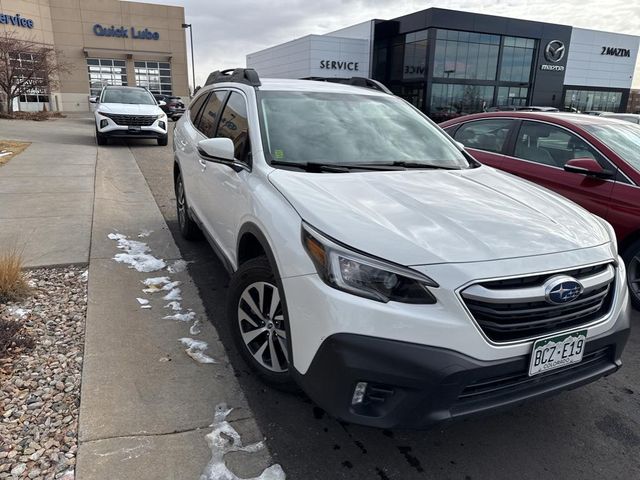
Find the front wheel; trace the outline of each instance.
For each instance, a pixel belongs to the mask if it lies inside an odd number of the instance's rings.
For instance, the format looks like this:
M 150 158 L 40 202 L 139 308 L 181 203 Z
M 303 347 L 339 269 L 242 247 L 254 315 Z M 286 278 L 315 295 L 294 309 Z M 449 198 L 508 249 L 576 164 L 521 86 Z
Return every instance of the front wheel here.
M 98 145 L 107 145 L 108 141 L 107 136 L 102 133 L 100 133 L 96 126 L 96 140 Z
M 632 304 L 635 308 L 640 310 L 640 239 L 627 248 L 622 255 L 622 257 L 626 265 L 628 286 Z
M 188 240 L 195 240 L 199 238 L 200 231 L 198 226 L 192 219 L 189 212 L 184 185 L 181 173 L 179 173 L 175 181 L 176 209 L 177 209 L 178 225 L 182 236 Z
M 248 261 L 241 265 L 232 278 L 229 285 L 227 304 L 227 316 L 235 342 L 246 363 L 267 383 L 282 387 L 292 387 L 293 383 L 289 371 L 289 354 L 288 339 L 289 331 L 283 304 L 283 294 L 278 287 L 270 264 L 265 255 Z

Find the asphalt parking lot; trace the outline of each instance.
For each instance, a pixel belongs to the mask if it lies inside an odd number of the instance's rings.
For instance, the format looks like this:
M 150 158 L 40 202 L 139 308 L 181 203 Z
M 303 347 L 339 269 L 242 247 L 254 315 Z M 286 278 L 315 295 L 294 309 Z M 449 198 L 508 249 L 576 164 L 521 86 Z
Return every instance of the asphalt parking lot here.
M 186 242 L 178 234 L 172 180 L 171 138 L 168 147 L 157 147 L 153 141 L 132 141 L 129 145 L 143 173 L 185 259 L 190 262 L 189 271 L 198 287 L 208 315 L 218 330 L 247 397 L 274 457 L 283 466 L 288 478 L 295 480 L 336 479 L 362 479 L 403 480 L 433 478 L 442 479 L 530 479 L 537 478 L 590 479 L 602 478 L 615 479 L 638 478 L 640 470 L 640 329 L 634 328 L 623 359 L 624 367 L 618 373 L 588 386 L 547 399 L 533 402 L 506 412 L 463 422 L 428 431 L 384 431 L 341 423 L 329 417 L 304 396 L 280 392 L 266 387 L 252 375 L 238 354 L 231 340 L 224 311 L 227 274 L 206 241 Z M 640 315 L 634 315 L 635 328 L 640 321 Z

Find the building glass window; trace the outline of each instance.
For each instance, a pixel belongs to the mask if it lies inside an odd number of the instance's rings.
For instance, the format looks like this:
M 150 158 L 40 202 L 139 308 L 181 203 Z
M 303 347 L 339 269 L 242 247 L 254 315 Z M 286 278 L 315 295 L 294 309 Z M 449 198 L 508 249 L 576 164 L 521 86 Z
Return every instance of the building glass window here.
M 438 78 L 484 80 L 495 80 L 497 68 L 500 44 L 500 36 L 480 33 L 460 31 L 438 29 L 436 35 L 436 42 L 434 58 L 434 69 L 433 76 Z
M 524 106 L 528 105 L 528 87 L 498 87 L 497 103 L 496 101 L 497 106 Z
M 42 59 L 31 53 L 18 53 L 16 54 L 10 54 L 10 63 L 15 73 L 17 83 L 24 81 L 26 76 L 31 76 L 29 83 L 32 87 L 24 94 L 19 96 L 19 102 L 36 102 L 40 103 L 49 102 L 47 79 L 44 78 L 44 72 L 33 71 L 38 68 L 38 64 Z
M 88 58 L 87 63 L 91 96 L 99 96 L 102 88 L 107 85 L 124 86 L 128 85 L 126 68 L 126 64 L 124 60 L 110 59 L 102 59 Z
M 600 91 L 571 89 L 567 89 L 565 93 L 564 101 L 564 105 L 566 109 L 575 108 L 581 111 L 604 111 L 617 112 L 621 109 L 622 92 L 616 91 Z
M 503 42 L 500 75 L 500 81 L 528 83 L 530 78 L 535 49 L 535 40 L 531 39 L 516 37 L 504 37 Z
M 135 61 L 134 64 L 135 71 L 136 85 L 148 88 L 154 94 L 172 95 L 172 87 L 170 63 L 154 61 Z
M 425 77 L 426 71 L 427 45 L 427 30 L 423 30 L 417 32 L 406 34 L 405 39 L 404 54 L 403 79 L 421 79 Z
M 448 116 L 452 117 L 463 114 L 477 113 L 485 110 L 493 105 L 494 86 L 477 85 L 434 83 L 432 87 L 432 91 L 430 109 L 432 116 L 444 119 Z

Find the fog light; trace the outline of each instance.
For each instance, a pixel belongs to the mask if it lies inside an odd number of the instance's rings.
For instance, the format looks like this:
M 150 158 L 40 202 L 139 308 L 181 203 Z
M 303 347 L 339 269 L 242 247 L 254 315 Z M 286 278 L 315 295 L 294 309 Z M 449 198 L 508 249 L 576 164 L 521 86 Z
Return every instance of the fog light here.
M 366 382 L 358 382 L 354 390 L 352 401 L 352 405 L 357 405 L 362 404 L 366 391 L 368 383 Z
M 100 122 L 100 128 L 104 128 L 108 125 L 108 121 L 106 119 L 102 119 Z
M 160 128 L 164 130 L 166 129 L 166 125 L 164 121 L 159 121 L 158 124 Z

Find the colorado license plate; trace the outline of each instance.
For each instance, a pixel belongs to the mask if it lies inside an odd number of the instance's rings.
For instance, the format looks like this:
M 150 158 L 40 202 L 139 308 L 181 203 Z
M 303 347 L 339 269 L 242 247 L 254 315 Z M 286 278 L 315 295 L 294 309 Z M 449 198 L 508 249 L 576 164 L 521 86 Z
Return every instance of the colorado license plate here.
M 587 334 L 587 330 L 583 330 L 575 332 L 541 339 L 534 342 L 530 363 L 529 376 L 531 376 L 565 366 L 580 362 L 582 359 L 586 343 Z

